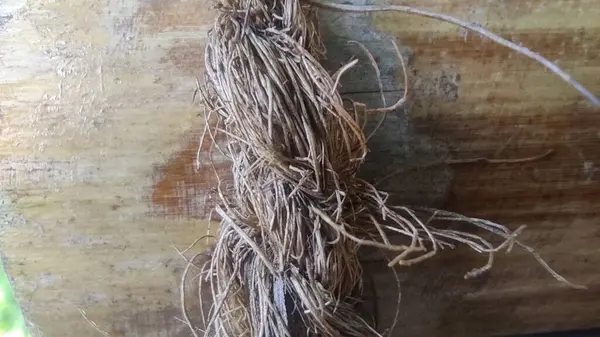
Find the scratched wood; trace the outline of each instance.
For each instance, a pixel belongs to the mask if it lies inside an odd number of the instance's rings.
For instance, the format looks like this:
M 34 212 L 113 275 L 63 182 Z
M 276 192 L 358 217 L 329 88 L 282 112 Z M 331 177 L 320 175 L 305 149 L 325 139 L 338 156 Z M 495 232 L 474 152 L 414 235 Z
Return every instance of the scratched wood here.
M 0 250 L 34 336 L 63 336 L 100 335 L 82 314 L 111 336 L 189 336 L 189 331 L 178 319 L 178 283 L 184 263 L 173 247 L 183 249 L 208 230 L 212 189 L 217 185 L 211 169 L 194 167 L 201 129 L 200 107 L 191 103 L 196 77 L 202 73 L 204 37 L 214 15 L 207 2 L 176 0 L 62 0 L 0 1 Z M 522 240 L 534 246 L 563 275 L 590 288 L 583 292 L 560 287 L 523 251 L 501 256 L 492 272 L 474 280 L 463 280 L 461 274 L 485 261 L 465 251 L 453 251 L 401 273 L 403 298 L 397 336 L 476 336 L 597 327 L 600 310 L 600 239 L 598 205 L 600 201 L 600 112 L 591 109 L 573 90 L 529 60 L 451 26 L 429 20 L 390 13 L 369 16 L 329 14 L 321 25 L 331 51 L 326 65 L 333 69 L 360 51 L 345 45 L 345 39 L 362 40 L 380 61 L 386 97 L 391 100 L 399 94 L 398 67 L 385 37 L 395 37 L 411 60 L 412 109 L 395 114 L 376 137 L 364 175 L 377 178 L 401 166 L 427 162 L 440 157 L 512 157 L 534 155 L 554 148 L 555 155 L 539 162 L 516 165 L 485 166 L 477 165 L 408 171 L 384 184 L 399 200 L 431 204 L 504 223 L 513 228 L 527 224 Z M 557 61 L 592 91 L 600 94 L 600 3 L 595 0 L 428 0 L 407 2 L 479 22 Z M 383 329 L 390 325 L 397 289 L 387 269 L 375 264 L 366 267 L 373 275 L 364 286 L 369 297 L 380 304 L 376 313 Z M 376 105 L 377 89 L 366 64 L 345 80 L 343 91 Z M 217 171 L 226 176 L 228 162 L 215 157 Z M 199 157 L 209 160 L 205 147 Z

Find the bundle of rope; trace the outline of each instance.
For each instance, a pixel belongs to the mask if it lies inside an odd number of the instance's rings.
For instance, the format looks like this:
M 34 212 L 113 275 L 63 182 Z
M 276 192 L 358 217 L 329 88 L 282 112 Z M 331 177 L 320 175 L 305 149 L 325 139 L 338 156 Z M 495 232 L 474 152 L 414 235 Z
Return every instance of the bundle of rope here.
M 258 336 L 262 337 L 329 336 L 381 336 L 379 332 L 355 311 L 362 289 L 362 269 L 358 254 L 360 247 L 372 247 L 388 253 L 389 266 L 407 266 L 429 258 L 444 248 L 464 244 L 476 252 L 488 254 L 488 263 L 467 273 L 467 277 L 477 275 L 491 267 L 495 252 L 517 245 L 529 251 L 559 280 L 567 282 L 547 266 L 532 249 L 514 238 L 520 230 L 513 232 L 498 224 L 445 211 L 388 205 L 386 194 L 356 175 L 367 154 L 367 138 L 364 132 L 364 106 L 357 102 L 343 100 L 338 91 L 340 78 L 353 62 L 331 75 L 318 63 L 324 52 L 314 21 L 311 3 L 299 0 L 224 0 L 219 5 L 214 27 L 209 33 L 205 56 L 206 75 L 201 88 L 207 120 L 217 120 L 204 130 L 213 140 L 218 132 L 227 138 L 227 145 L 215 148 L 231 159 L 233 180 L 219 187 L 220 205 L 215 209 L 222 220 L 210 262 L 203 266 L 202 276 L 213 296 L 213 304 L 207 313 L 202 332 L 205 336 Z M 494 243 L 474 234 L 435 226 L 444 221 L 464 222 L 494 234 L 498 241 Z M 403 105 L 404 97 L 387 110 Z M 198 330 L 190 323 L 193 333 L 198 336 Z

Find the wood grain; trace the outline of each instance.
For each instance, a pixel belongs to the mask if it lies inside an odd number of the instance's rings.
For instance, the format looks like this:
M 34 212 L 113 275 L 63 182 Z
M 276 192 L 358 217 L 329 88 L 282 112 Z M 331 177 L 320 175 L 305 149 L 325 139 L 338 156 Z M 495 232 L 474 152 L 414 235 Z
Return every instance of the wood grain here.
M 189 336 L 188 328 L 178 320 L 178 284 L 184 263 L 173 247 L 182 249 L 209 231 L 210 197 L 216 183 L 211 166 L 195 164 L 203 123 L 200 107 L 192 102 L 196 76 L 202 74 L 202 50 L 214 13 L 206 1 L 105 0 L 23 1 L 0 2 L 0 250 L 34 336 L 63 336 L 100 335 L 80 314 L 79 309 L 111 336 Z M 392 13 L 367 16 L 323 12 L 322 28 L 329 47 L 328 67 L 334 69 L 360 51 L 344 45 L 349 38 L 364 42 L 380 62 L 388 101 L 400 95 L 399 70 L 386 38 L 396 38 L 407 55 L 412 55 L 411 75 L 412 109 L 395 113 L 375 139 L 363 175 L 376 178 L 403 166 L 408 168 L 443 157 L 513 157 L 535 155 L 554 148 L 554 156 L 538 162 L 516 165 L 472 165 L 408 171 L 383 185 L 401 201 L 431 204 L 504 223 L 513 228 L 528 224 L 522 240 L 534 246 L 564 276 L 588 286 L 587 292 L 562 288 L 522 251 L 499 257 L 494 270 L 479 279 L 464 281 L 461 274 L 485 261 L 465 250 L 451 251 L 418 266 L 401 270 L 403 302 L 396 336 L 476 336 L 597 327 L 600 310 L 600 238 L 598 205 L 600 201 L 600 112 L 594 110 L 569 87 L 531 61 L 444 23 Z M 593 92 L 600 93 L 599 5 L 597 0 L 503 0 L 428 0 L 411 3 L 479 22 L 557 62 Z M 366 267 L 372 274 L 382 329 L 389 326 L 396 293 L 395 282 L 387 269 L 375 264 Z M 342 90 L 373 105 L 380 104 L 368 63 L 346 79 Z M 226 178 L 227 161 L 215 156 L 215 170 Z M 194 250 L 201 251 L 206 245 L 203 240 Z M 202 160 L 209 161 L 207 152 L 201 153 Z

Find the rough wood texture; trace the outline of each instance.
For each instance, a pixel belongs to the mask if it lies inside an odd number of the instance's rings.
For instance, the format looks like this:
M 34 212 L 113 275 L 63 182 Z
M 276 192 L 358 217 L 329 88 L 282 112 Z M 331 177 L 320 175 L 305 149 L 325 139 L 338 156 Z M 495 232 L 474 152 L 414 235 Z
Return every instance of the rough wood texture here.
M 214 15 L 205 1 L 98 0 L 28 1 L 0 1 L 0 250 L 35 336 L 63 336 L 100 335 L 80 314 L 79 309 L 111 336 L 189 336 L 187 328 L 178 319 L 178 281 L 184 263 L 173 247 L 184 248 L 207 231 L 211 191 L 216 181 L 208 169 L 194 167 L 202 120 L 196 116 L 200 108 L 191 102 L 196 76 L 201 73 L 204 37 Z M 510 226 L 529 225 L 522 239 L 535 246 L 562 275 L 591 287 L 588 291 L 569 290 L 555 283 L 528 255 L 518 251 L 500 258 L 491 273 L 475 280 L 463 281 L 461 274 L 484 260 L 465 251 L 453 252 L 402 272 L 403 296 L 398 334 L 405 336 L 477 336 L 598 326 L 600 287 L 600 233 L 597 206 L 600 201 L 600 112 L 593 110 L 570 88 L 528 60 L 449 25 L 389 12 L 366 17 L 331 14 L 323 26 L 330 45 L 362 35 L 382 62 L 385 88 L 391 100 L 399 92 L 394 78 L 398 73 L 384 36 L 392 36 L 412 50 L 415 105 L 408 116 L 398 113 L 375 141 L 370 165 L 363 174 L 377 177 L 409 162 L 425 162 L 451 153 L 454 157 L 507 157 L 535 155 L 552 147 L 556 155 L 539 162 L 517 165 L 455 167 L 452 182 L 447 169 L 409 172 L 383 185 L 393 191 L 411 194 L 404 200 L 434 203 L 466 214 L 490 218 Z M 481 23 L 544 54 L 565 68 L 596 94 L 600 92 L 600 7 L 597 0 L 504 0 L 426 0 L 412 4 L 449 13 Z M 385 267 L 372 266 L 381 322 L 388 325 L 396 287 Z M 372 75 L 364 71 L 345 83 L 344 90 L 376 103 Z M 330 48 L 332 69 L 358 50 Z M 227 163 L 217 157 L 217 170 L 226 175 Z M 350 24 L 340 31 L 338 20 Z

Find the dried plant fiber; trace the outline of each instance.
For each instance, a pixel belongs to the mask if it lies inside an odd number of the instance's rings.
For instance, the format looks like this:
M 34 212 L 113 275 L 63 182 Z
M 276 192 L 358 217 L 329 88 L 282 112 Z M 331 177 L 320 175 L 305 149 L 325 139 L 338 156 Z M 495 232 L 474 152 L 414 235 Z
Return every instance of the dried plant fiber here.
M 386 194 L 356 175 L 367 154 L 367 140 L 363 128 L 366 111 L 360 103 L 344 101 L 338 92 L 339 79 L 356 61 L 350 63 L 331 75 L 318 63 L 324 52 L 313 18 L 314 6 L 328 7 L 328 4 L 297 0 L 223 0 L 218 6 L 218 14 L 209 35 L 205 56 L 206 75 L 199 91 L 203 99 L 207 119 L 217 122 L 204 130 L 213 139 L 219 132 L 227 138 L 227 145 L 215 149 L 229 157 L 232 163 L 233 180 L 219 186 L 220 205 L 215 210 L 222 220 L 210 261 L 202 267 L 201 277 L 212 294 L 213 303 L 200 318 L 189 317 L 184 303 L 184 315 L 195 336 L 242 337 L 294 337 L 381 336 L 377 330 L 356 312 L 355 307 L 360 302 L 362 270 L 357 251 L 362 247 L 372 247 L 387 253 L 390 267 L 408 266 L 430 258 L 442 249 L 462 245 L 487 256 L 487 263 L 466 273 L 466 277 L 475 276 L 491 268 L 495 252 L 517 246 L 528 251 L 558 280 L 569 283 L 552 270 L 532 249 L 515 238 L 522 228 L 513 232 L 493 222 L 439 210 L 388 205 Z M 473 233 L 446 229 L 439 222 L 465 222 L 494 235 L 491 241 Z M 382 112 L 390 111 L 404 104 L 405 96 L 396 103 Z M 586 90 L 583 94 L 597 105 L 597 99 Z M 203 320 L 203 329 L 196 328 L 192 321 Z M 354 7 L 341 8 L 330 5 L 332 9 L 360 11 Z

